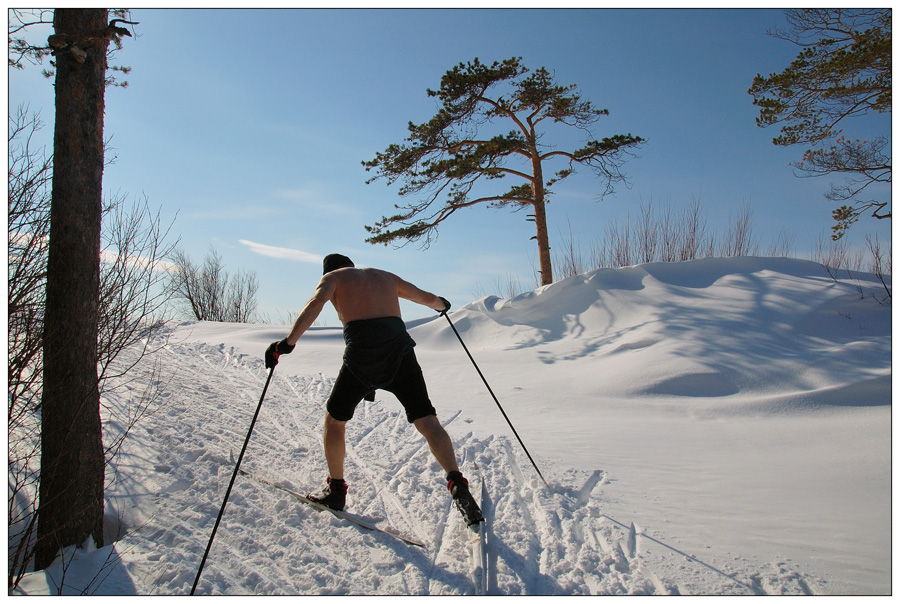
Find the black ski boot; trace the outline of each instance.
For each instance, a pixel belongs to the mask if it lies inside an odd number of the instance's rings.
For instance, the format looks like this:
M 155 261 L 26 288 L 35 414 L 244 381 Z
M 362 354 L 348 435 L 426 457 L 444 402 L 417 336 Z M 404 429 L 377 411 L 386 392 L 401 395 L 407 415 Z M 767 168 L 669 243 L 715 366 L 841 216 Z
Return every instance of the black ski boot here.
M 308 494 L 308 499 L 337 511 L 344 511 L 346 495 L 349 487 L 343 479 L 333 479 L 329 477 L 327 481 L 328 485 L 320 495 Z
M 469 491 L 467 479 L 458 471 L 454 471 L 447 475 L 448 484 L 447 485 L 449 491 L 457 508 L 463 516 L 468 526 L 476 525 L 484 520 L 482 513 L 478 505 Z

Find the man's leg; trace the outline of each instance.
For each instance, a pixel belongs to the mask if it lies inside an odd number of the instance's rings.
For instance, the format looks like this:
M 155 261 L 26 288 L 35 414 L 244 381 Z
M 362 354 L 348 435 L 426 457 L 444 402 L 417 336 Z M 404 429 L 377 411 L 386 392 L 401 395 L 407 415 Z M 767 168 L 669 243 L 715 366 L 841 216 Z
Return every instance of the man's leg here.
M 332 509 L 340 511 L 344 509 L 347 486 L 343 478 L 343 464 L 345 452 L 345 427 L 346 421 L 340 421 L 333 418 L 330 413 L 326 412 L 324 427 L 324 450 L 329 473 L 328 485 L 320 495 L 309 493 L 308 498 Z
M 462 513 L 468 525 L 473 525 L 483 521 L 483 515 L 477 503 L 469 491 L 468 482 L 459 471 L 450 437 L 434 415 L 430 415 L 413 422 L 415 426 L 425 437 L 436 459 L 447 473 L 448 487 L 458 510 Z
M 459 470 L 451 439 L 436 417 L 436 412 L 429 398 L 421 368 L 418 363 L 414 352 L 410 351 L 404 358 L 392 383 L 384 388 L 396 396 L 403 406 L 408 419 L 413 418 L 412 423 L 425 438 L 434 456 L 444 470 L 448 473 Z
M 428 443 L 432 453 L 447 474 L 459 470 L 457 462 L 450 437 L 435 415 L 430 415 L 414 421 L 413 424 L 417 429 L 425 438 Z
M 469 491 L 468 482 L 460 472 L 450 437 L 438 420 L 434 408 L 429 399 L 423 375 L 412 351 L 404 361 L 394 381 L 388 389 L 394 393 L 403 405 L 407 413 L 407 418 L 413 418 L 412 423 L 425 438 L 433 455 L 447 474 L 448 488 L 457 507 L 466 519 L 467 524 L 472 525 L 482 521 L 483 517 L 478 505 Z
M 345 431 L 346 421 L 340 421 L 333 418 L 330 413 L 326 412 L 324 427 L 324 451 L 330 477 L 336 479 L 344 479 L 345 440 Z
M 342 365 L 326 404 L 323 439 L 325 456 L 330 478 L 344 479 L 345 437 L 345 424 L 353 415 L 356 407 L 370 389 L 359 381 L 349 370 L 346 365 Z M 336 417 L 346 418 L 340 421 Z

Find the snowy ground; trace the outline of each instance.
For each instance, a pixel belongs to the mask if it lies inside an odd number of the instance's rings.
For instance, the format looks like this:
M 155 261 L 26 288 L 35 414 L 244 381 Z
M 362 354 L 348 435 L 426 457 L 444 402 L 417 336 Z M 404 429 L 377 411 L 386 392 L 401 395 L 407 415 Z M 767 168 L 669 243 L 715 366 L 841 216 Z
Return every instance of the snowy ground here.
M 454 440 L 465 472 L 479 465 L 487 484 L 489 594 L 891 594 L 891 306 L 874 300 L 885 292 L 872 275 L 855 274 L 834 281 L 819 264 L 797 260 L 741 257 L 595 271 L 512 299 L 488 297 L 453 311 L 450 316 L 551 487 L 544 487 L 443 317 L 409 324 L 439 417 Z M 265 380 L 262 352 L 287 332 L 283 326 L 189 323 L 174 326 L 156 359 L 162 363 L 160 406 L 131 432 L 107 477 L 109 525 L 123 534 L 112 546 L 71 551 L 51 571 L 27 576 L 18 593 L 188 594 Z M 375 403 L 363 403 L 348 428 L 348 511 L 389 524 L 428 545 L 419 549 L 301 505 L 283 492 L 239 476 L 197 589 L 205 594 L 473 594 L 466 531 L 446 492 L 443 474 L 391 395 L 380 392 Z M 323 406 L 341 359 L 342 342 L 339 327 L 313 328 L 276 369 L 242 467 L 270 481 L 304 492 L 321 489 L 326 474 L 320 439 Z M 106 397 L 105 403 L 121 412 L 133 408 L 144 386 L 137 381 Z M 107 440 L 121 428 L 110 420 Z M 439 282 L 417 284 L 439 293 Z

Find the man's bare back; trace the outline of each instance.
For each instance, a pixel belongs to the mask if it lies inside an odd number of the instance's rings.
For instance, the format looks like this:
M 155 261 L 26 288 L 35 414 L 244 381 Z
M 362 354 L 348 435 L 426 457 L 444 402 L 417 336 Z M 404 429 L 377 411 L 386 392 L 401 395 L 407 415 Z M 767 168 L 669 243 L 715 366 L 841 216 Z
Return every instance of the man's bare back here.
M 439 311 L 443 311 L 445 305 L 438 296 L 420 289 L 414 285 L 389 272 L 372 268 L 345 267 L 334 270 L 323 275 L 312 297 L 301 312 L 291 331 L 285 339 L 289 345 L 295 345 L 304 331 L 310 327 L 328 300 L 332 302 L 343 325 L 351 321 L 384 317 L 401 317 L 399 298 L 403 298 Z
M 342 323 L 346 324 L 351 321 L 383 317 L 401 317 L 399 298 L 405 298 L 429 306 L 428 302 L 440 304 L 433 295 L 427 293 L 404 281 L 392 273 L 372 268 L 342 268 L 328 274 L 336 285 L 331 300 Z

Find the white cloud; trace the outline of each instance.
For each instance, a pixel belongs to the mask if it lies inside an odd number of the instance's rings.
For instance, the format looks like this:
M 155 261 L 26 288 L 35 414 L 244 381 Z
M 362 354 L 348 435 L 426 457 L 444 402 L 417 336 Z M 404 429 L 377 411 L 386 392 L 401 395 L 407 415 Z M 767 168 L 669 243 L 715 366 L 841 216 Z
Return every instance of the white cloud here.
M 127 256 L 124 263 L 141 267 L 151 266 L 153 271 L 160 272 L 173 272 L 177 269 L 177 265 L 171 262 L 160 259 L 153 260 L 140 256 Z M 100 252 L 101 262 L 109 264 L 113 264 L 119 260 L 120 256 L 115 250 L 104 249 Z
M 240 243 L 250 248 L 251 251 L 260 255 L 276 258 L 286 259 L 295 261 L 311 263 L 319 263 L 323 260 L 321 256 L 298 250 L 288 248 L 276 247 L 245 240 L 239 240 Z
M 315 212 L 348 216 L 352 215 L 356 216 L 360 215 L 359 208 L 339 200 L 342 195 L 338 192 L 332 191 L 333 187 L 323 184 L 314 184 L 309 186 L 294 188 L 284 188 L 274 191 L 274 195 L 291 203 L 295 209 L 300 208 L 307 212 Z

